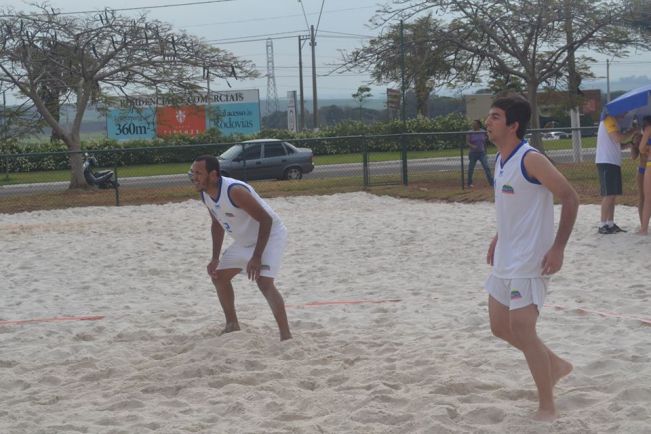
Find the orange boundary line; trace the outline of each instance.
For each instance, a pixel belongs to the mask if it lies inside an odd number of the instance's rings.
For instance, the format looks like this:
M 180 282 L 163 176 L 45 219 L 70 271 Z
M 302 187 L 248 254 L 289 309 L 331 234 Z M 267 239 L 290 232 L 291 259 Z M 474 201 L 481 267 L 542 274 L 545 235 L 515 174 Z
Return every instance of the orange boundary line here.
M 323 301 L 315 301 L 309 302 L 302 304 L 289 304 L 285 307 L 295 308 L 312 307 L 318 307 L 328 305 L 343 305 L 366 304 L 371 304 L 390 303 L 401 302 L 401 299 L 386 299 L 384 300 L 345 300 Z
M 0 326 L 5 325 L 24 324 L 46 322 L 74 321 L 85 321 L 100 320 L 104 318 L 104 316 L 77 316 L 75 317 L 63 317 L 43 318 L 39 319 L 17 320 L 0 320 Z
M 552 307 L 557 309 L 570 311 L 572 310 L 581 313 L 587 313 L 594 314 L 606 317 L 633 320 L 639 321 L 646 324 L 651 324 L 651 319 L 640 318 L 640 317 L 629 316 L 613 312 L 608 312 L 592 310 L 587 309 L 579 307 L 574 308 L 560 305 L 552 304 L 545 304 L 545 306 Z

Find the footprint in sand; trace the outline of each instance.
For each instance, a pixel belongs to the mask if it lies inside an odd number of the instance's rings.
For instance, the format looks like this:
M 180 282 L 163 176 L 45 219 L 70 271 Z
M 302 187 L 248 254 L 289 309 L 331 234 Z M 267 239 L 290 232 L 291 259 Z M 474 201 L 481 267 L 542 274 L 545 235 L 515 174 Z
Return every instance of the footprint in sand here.
M 464 420 L 468 421 L 475 424 L 479 424 L 483 425 L 488 424 L 498 424 L 502 422 L 506 417 L 506 413 L 502 409 L 495 407 L 486 407 L 484 408 L 475 409 L 464 415 Z

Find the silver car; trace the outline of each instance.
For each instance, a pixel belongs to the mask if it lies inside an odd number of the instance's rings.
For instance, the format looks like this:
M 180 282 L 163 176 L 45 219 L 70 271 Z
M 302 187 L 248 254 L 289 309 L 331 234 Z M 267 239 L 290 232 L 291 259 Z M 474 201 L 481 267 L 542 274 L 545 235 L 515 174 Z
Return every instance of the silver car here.
M 298 148 L 288 142 L 277 139 L 258 139 L 239 143 L 231 147 L 219 156 L 221 175 L 242 180 L 277 179 L 301 179 L 304 173 L 310 173 L 314 169 L 312 149 Z

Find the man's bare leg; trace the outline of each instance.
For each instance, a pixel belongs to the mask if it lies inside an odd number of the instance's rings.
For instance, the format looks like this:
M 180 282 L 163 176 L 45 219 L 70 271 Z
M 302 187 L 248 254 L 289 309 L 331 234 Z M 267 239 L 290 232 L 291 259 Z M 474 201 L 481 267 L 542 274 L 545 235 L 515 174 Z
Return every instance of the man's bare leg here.
M 234 293 L 231 281 L 240 271 L 239 269 L 230 269 L 226 270 L 220 270 L 217 275 L 217 277 L 212 279 L 214 285 L 225 316 L 226 324 L 221 334 L 228 333 L 240 330 L 234 303 Z
M 259 288 L 265 297 L 271 309 L 278 326 L 280 334 L 280 340 L 283 341 L 292 338 L 289 327 L 283 298 L 275 286 L 273 278 L 261 276 L 256 280 Z
M 489 312 L 492 331 L 495 336 L 506 341 L 514 347 L 522 351 L 522 349 L 511 333 L 510 318 L 510 312 L 508 308 L 489 296 Z M 571 363 L 555 354 L 552 350 L 545 346 L 551 364 L 553 384 L 555 385 L 560 379 L 568 375 L 574 369 Z
M 533 375 L 534 373 L 528 358 L 524 350 L 525 346 L 520 343 L 520 336 L 512 334 L 512 313 L 517 313 L 518 310 L 510 312 L 508 308 L 489 296 L 489 312 L 492 332 L 496 336 L 506 341 L 510 344 L 524 353 Z M 562 378 L 566 376 L 572 371 L 573 367 L 571 363 L 559 357 L 548 348 L 539 340 L 535 334 L 535 321 L 538 315 L 537 308 L 533 305 L 528 307 L 534 310 L 528 315 L 535 314 L 533 322 L 533 332 L 537 341 L 538 351 L 542 351 L 543 370 L 548 370 L 550 375 L 551 383 L 550 389 Z M 550 420 L 556 417 L 555 408 L 549 419 L 547 412 L 541 414 L 543 420 Z M 539 398 L 542 409 L 542 399 L 545 393 L 549 393 L 544 390 L 542 396 L 539 388 Z M 551 404 L 553 409 L 553 395 L 551 395 Z M 546 362 L 548 364 L 548 368 L 543 367 Z M 535 418 L 539 419 L 539 414 L 536 414 Z M 535 375 L 534 380 L 538 386 Z M 549 397 L 547 397 L 548 402 L 545 404 L 548 405 Z M 521 320 L 516 317 L 516 321 Z
M 553 395 L 553 390 L 554 384 L 552 376 L 551 359 L 548 351 L 546 347 L 538 337 L 536 331 L 536 324 L 538 316 L 538 311 L 536 305 L 528 305 L 530 306 L 510 311 L 512 335 L 515 341 L 519 343 L 521 349 L 524 354 L 538 391 L 539 403 L 539 408 L 533 419 L 548 421 L 556 419 L 557 415 Z
M 610 195 L 602 197 L 601 210 L 601 221 L 614 221 L 614 214 L 616 199 L 616 195 Z

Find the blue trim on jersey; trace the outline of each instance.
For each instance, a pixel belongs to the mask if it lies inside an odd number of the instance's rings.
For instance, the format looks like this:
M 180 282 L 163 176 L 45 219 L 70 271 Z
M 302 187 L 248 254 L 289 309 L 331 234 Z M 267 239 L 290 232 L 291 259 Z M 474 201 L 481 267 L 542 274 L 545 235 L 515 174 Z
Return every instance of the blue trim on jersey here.
M 222 181 L 222 177 L 220 176 L 217 183 L 217 196 L 214 200 L 212 197 L 210 198 L 217 204 L 219 201 L 221 194 Z M 202 197 L 202 201 L 204 202 L 205 205 L 205 201 L 203 197 L 204 192 L 201 192 Z
M 227 194 L 228 198 L 232 205 L 237 208 L 241 208 L 239 206 L 235 204 L 231 197 L 230 193 L 231 189 L 235 186 L 242 186 L 247 189 L 247 191 L 251 192 L 251 191 L 246 184 L 240 183 L 233 183 L 228 187 Z
M 504 166 L 510 159 L 526 142 L 523 138 L 521 141 L 512 152 L 506 159 L 500 162 L 500 167 L 503 168 Z
M 524 160 L 526 156 L 529 152 L 538 152 L 538 151 L 534 149 L 530 149 L 526 151 L 522 157 L 521 162 L 521 171 L 524 178 L 529 182 L 533 184 L 541 185 L 541 182 L 536 179 L 537 178 L 531 177 L 530 177 L 526 170 L 525 163 L 524 165 Z

